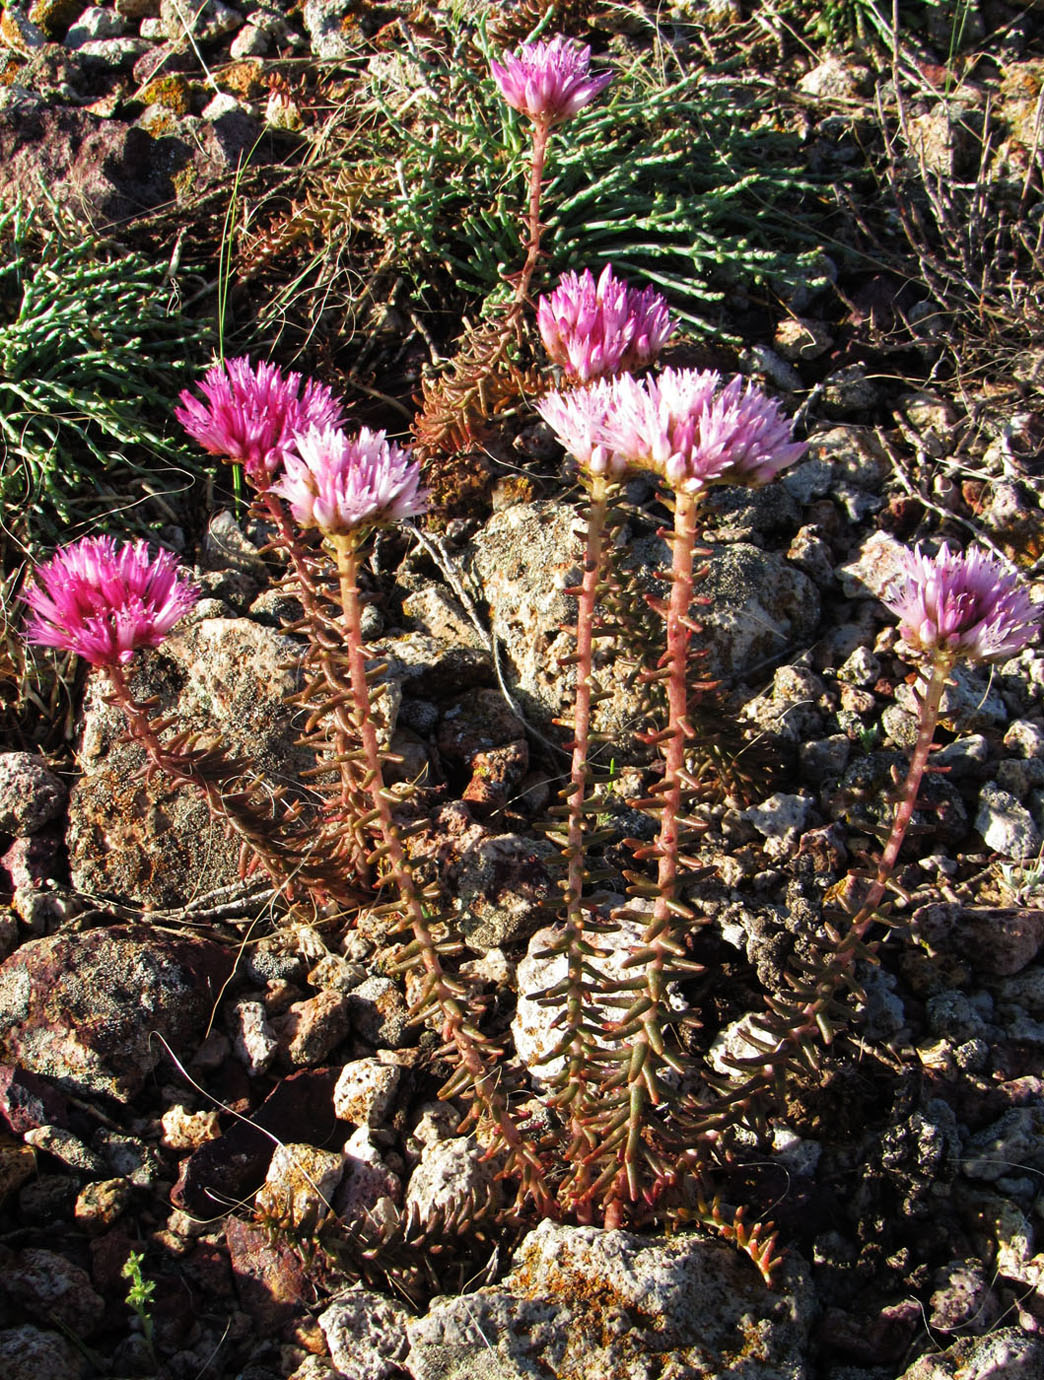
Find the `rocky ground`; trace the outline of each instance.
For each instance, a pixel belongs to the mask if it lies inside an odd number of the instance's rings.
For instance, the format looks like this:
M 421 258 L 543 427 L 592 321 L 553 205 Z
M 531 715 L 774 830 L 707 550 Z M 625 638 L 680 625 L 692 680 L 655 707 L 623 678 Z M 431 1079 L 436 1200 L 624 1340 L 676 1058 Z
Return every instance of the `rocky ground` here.
M 992 670 L 960 672 L 945 704 L 940 750 L 897 875 L 900 891 L 859 1018 L 777 1107 L 763 1140 L 739 1139 L 713 1181 L 727 1203 L 776 1222 L 785 1257 L 773 1290 L 729 1242 L 702 1231 L 657 1236 L 497 1216 L 503 1189 L 473 1140 L 453 1135 L 460 1110 L 440 1102 L 435 1032 L 408 1023 L 408 992 L 384 970 L 382 924 L 364 912 L 349 926 L 284 918 L 260 878 L 241 881 L 238 858 L 197 801 L 148 776 L 96 684 L 86 683 L 66 750 L 12 741 L 0 762 L 4 908 L 0 920 L 0 1373 L 11 1380 L 116 1377 L 395 1380 L 668 1380 L 735 1375 L 747 1380 L 1004 1380 L 1044 1375 L 1044 891 L 1044 653 L 1038 645 Z M 809 454 L 781 482 L 757 493 L 722 491 L 707 508 L 706 671 L 722 683 L 705 726 L 707 787 L 691 902 L 704 919 L 696 950 L 709 976 L 684 993 L 707 1033 L 707 1058 L 732 1047 L 847 870 L 873 856 L 893 777 L 914 739 L 913 674 L 878 596 L 897 540 L 981 541 L 1012 562 L 1041 598 L 1041 413 L 1032 295 L 980 277 L 971 317 L 956 245 L 941 235 L 904 263 L 833 264 L 835 282 L 762 312 L 740 360 L 799 412 Z M 441 881 L 465 946 L 462 964 L 486 986 L 489 1022 L 530 1063 L 548 1038 L 548 1013 L 529 998 L 555 980 L 540 957 L 554 918 L 555 856 L 540 827 L 564 767 L 553 721 L 570 703 L 560 665 L 580 552 L 575 499 L 548 434 L 525 419 L 505 442 L 478 509 L 413 539 L 382 538 L 366 597 L 373 658 L 385 663 L 381 721 L 423 826 L 411 845 L 422 878 Z M 423 8 L 331 3 L 181 6 L 177 0 L 119 0 L 113 8 L 40 0 L 0 17 L 2 197 L 50 192 L 93 225 L 152 236 L 173 202 L 200 215 L 265 129 L 273 168 L 310 112 L 285 75 L 350 58 Z M 311 766 L 293 707 L 301 645 L 283 630 L 295 611 L 257 527 L 220 511 L 186 547 L 205 597 L 161 651 L 139 658 L 134 685 L 197 729 L 215 728 L 282 781 Z M 971 59 L 949 70 L 948 27 L 923 26 L 903 74 L 920 162 L 954 158 L 954 186 L 1020 187 L 1026 225 L 1037 226 L 1044 19 L 1035 6 L 967 6 Z M 881 50 L 816 52 L 773 10 L 782 118 L 805 121 L 810 165 L 859 144 L 883 99 Z M 604 807 L 622 837 L 644 827 L 629 805 L 650 767 L 629 729 L 641 708 L 622 671 L 604 666 L 613 769 Z M 666 563 L 656 493 L 642 482 L 628 489 L 620 565 L 639 587 L 654 586 Z M 677 5 L 678 41 L 765 56 L 754 7 Z M 962 160 L 987 108 L 997 135 L 978 174 Z M 138 1289 L 124 1267 L 140 1255 Z

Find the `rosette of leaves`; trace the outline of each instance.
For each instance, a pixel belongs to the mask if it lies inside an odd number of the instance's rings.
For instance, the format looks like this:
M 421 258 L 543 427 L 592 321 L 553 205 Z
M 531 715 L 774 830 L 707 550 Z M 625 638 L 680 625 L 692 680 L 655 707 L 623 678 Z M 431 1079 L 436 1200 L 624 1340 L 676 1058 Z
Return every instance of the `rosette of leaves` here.
M 199 465 L 165 429 L 170 400 L 189 379 L 208 343 L 198 324 L 184 322 L 172 305 L 162 267 L 76 229 L 58 214 L 44 227 L 40 215 L 14 208 L 0 216 L 0 494 L 8 532 L 32 551 L 118 510 L 122 527 L 175 515 L 163 498 L 186 490 Z

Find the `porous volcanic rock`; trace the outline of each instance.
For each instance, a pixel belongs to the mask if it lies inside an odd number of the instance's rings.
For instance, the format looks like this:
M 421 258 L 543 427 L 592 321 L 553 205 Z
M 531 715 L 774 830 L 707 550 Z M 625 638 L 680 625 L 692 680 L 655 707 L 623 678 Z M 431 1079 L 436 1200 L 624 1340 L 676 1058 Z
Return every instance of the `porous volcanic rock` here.
M 220 945 L 191 936 L 175 936 L 140 925 L 53 936 L 24 943 L 0 968 L 0 1058 L 53 1080 L 61 1089 L 83 1096 L 101 1093 L 123 1101 L 137 1095 L 164 1054 L 160 1035 L 181 1058 L 187 1058 L 202 1033 L 221 987 L 231 972 L 232 959 Z
M 491 1347 L 501 1368 L 491 1373 L 510 1377 L 540 1374 L 604 1380 L 646 1380 L 654 1357 L 661 1380 L 704 1380 L 740 1372 L 748 1380 L 797 1380 L 805 1374 L 804 1355 L 814 1311 L 811 1284 L 796 1259 L 787 1262 L 785 1287 L 772 1293 L 748 1261 L 725 1243 L 685 1235 L 667 1240 L 544 1221 L 527 1237 L 515 1255 L 511 1273 L 499 1284 L 464 1297 L 437 1299 L 427 1315 L 406 1323 L 411 1347 L 407 1363 L 414 1380 L 439 1380 L 446 1375 L 481 1375 Z
M 576 675 L 561 664 L 574 650 L 575 599 L 565 591 L 578 585 L 582 572 L 581 522 L 571 504 L 519 504 L 495 514 L 472 541 L 471 565 L 488 604 L 493 631 L 502 643 L 511 667 L 507 679 L 528 713 L 545 725 L 568 710 Z M 697 588 L 699 604 L 692 613 L 702 626 L 701 644 L 707 648 L 706 673 L 736 681 L 758 674 L 815 637 L 820 613 L 819 593 L 809 577 L 778 555 L 741 542 L 713 546 Z M 670 567 L 669 544 L 656 534 L 624 533 L 620 536 L 618 565 L 638 611 L 647 593 L 663 596 Z M 642 720 L 642 692 L 631 684 L 630 667 L 618 655 L 596 654 L 595 672 L 608 698 L 598 706 L 595 718 L 597 730 L 625 738 L 630 726 Z
M 220 823 L 213 820 L 202 797 L 190 789 L 173 786 L 164 776 L 144 776 L 145 751 L 124 739 L 122 714 L 106 701 L 104 682 L 94 680 L 86 704 L 80 758 L 83 774 L 70 796 L 68 843 L 73 886 L 89 894 L 117 895 L 156 909 L 176 905 L 239 880 L 238 847 L 231 846 Z M 314 763 L 311 754 L 296 745 L 298 729 L 284 701 L 298 686 L 292 664 L 297 648 L 288 638 L 247 619 L 212 618 L 180 629 L 156 652 L 135 661 L 132 688 L 139 701 L 156 695 L 159 712 L 174 714 L 178 728 L 196 731 L 211 741 L 220 733 L 236 756 L 271 781 L 284 781 Z

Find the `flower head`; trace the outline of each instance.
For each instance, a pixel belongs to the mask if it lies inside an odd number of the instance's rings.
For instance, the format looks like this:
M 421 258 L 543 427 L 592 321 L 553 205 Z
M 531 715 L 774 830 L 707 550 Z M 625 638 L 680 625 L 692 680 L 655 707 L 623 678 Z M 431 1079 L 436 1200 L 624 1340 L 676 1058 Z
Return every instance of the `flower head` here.
M 504 54 L 503 64 L 491 60 L 491 73 L 504 99 L 510 106 L 534 120 L 554 124 L 570 117 L 593 100 L 611 80 L 611 74 L 590 75 L 590 49 L 560 35 L 547 42 L 536 42 L 522 46 L 513 53 Z
M 257 487 L 266 488 L 293 449 L 295 434 L 313 427 L 334 427 L 341 421 L 342 411 L 328 387 L 309 379 L 302 384 L 301 375 L 293 372 L 284 376 L 277 367 L 261 362 L 254 368 L 246 357 L 238 357 L 212 367 L 199 385 L 205 401 L 195 398 L 187 389 L 182 392 L 174 415 L 189 434 L 209 452 L 243 464 L 247 474 Z
M 272 490 L 286 500 L 297 523 L 304 528 L 315 527 L 327 535 L 344 535 L 360 527 L 394 522 L 426 511 L 427 494 L 419 488 L 420 466 L 411 460 L 408 451 L 386 440 L 385 433 L 362 428 L 357 436 L 350 437 L 335 427 L 312 428 L 297 437 L 297 453 L 287 455 L 285 474 Z
M 1035 606 L 1017 580 L 999 561 L 976 548 L 960 554 L 943 545 L 934 558 L 917 549 L 900 548 L 897 574 L 881 598 L 899 619 L 901 637 L 911 650 L 930 659 L 988 661 L 1013 656 L 1034 638 L 1043 611 Z
M 722 389 L 720 375 L 714 371 L 666 369 L 656 377 L 637 378 L 625 373 L 573 392 L 546 395 L 535 407 L 582 466 L 591 472 L 621 475 L 629 471 L 652 471 L 679 492 L 695 494 L 713 483 L 761 484 L 802 455 L 805 445 L 789 442 L 790 426 L 780 415 L 776 404 L 737 377 Z
M 715 397 L 700 420 L 698 446 L 704 456 L 719 456 L 728 463 L 718 477 L 720 483 L 758 487 L 774 479 L 782 470 L 801 458 L 807 448 L 805 444 L 791 441 L 792 422 L 782 414 L 778 403 L 752 384 L 735 375 Z
M 175 556 L 165 550 L 152 557 L 144 540 L 118 546 L 110 537 L 88 537 L 63 548 L 33 571 L 32 582 L 21 595 L 32 611 L 24 633 L 30 643 L 73 651 L 96 667 L 127 663 L 137 648 L 158 646 L 199 597 L 199 591 L 181 577 Z
M 605 443 L 635 467 L 655 472 L 677 491 L 693 494 L 713 483 L 761 484 L 803 454 L 804 445 L 788 443 L 789 425 L 779 415 L 777 405 L 737 377 L 720 390 L 720 376 L 714 371 L 665 369 L 658 377 L 638 380 L 626 374 L 614 381 L 616 397 L 605 428 Z
M 636 290 L 613 276 L 611 265 L 606 265 L 596 283 L 591 272 L 564 274 L 554 292 L 538 300 L 537 321 L 543 343 L 551 359 L 568 374 L 586 383 L 600 376 L 639 369 L 652 362 L 675 329 L 665 298 L 653 289 Z
M 555 432 L 565 449 L 574 457 L 581 468 L 594 475 L 622 476 L 628 468 L 626 459 L 613 454 L 606 444 L 606 423 L 614 401 L 613 381 L 602 380 L 588 387 L 570 391 L 549 393 L 535 402 L 535 410 Z

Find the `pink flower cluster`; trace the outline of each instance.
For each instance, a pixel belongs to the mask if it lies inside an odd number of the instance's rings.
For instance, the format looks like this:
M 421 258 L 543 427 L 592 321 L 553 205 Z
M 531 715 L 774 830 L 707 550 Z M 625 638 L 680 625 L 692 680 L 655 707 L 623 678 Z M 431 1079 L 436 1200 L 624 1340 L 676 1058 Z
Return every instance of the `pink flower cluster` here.
M 292 372 L 284 376 L 277 367 L 263 362 L 254 367 L 246 357 L 239 357 L 211 367 L 199 385 L 204 401 L 194 397 L 187 389 L 182 392 L 174 415 L 186 430 L 207 452 L 242 464 L 250 480 L 260 489 L 265 489 L 293 450 L 295 434 L 313 427 L 335 427 L 342 419 L 342 410 L 329 388 L 311 379 L 303 382 L 300 374 Z
M 637 379 L 628 373 L 577 391 L 547 395 L 535 407 L 580 465 L 592 473 L 618 476 L 637 470 L 653 471 L 678 492 L 697 493 L 711 483 L 758 485 L 768 482 L 805 452 L 804 444 L 791 441 L 791 426 L 776 402 L 738 376 L 722 387 L 717 372 L 667 369 L 656 378 Z
M 1037 633 L 1044 610 L 1035 606 L 1016 578 L 996 559 L 978 549 L 954 553 L 944 544 L 933 558 L 922 551 L 902 548 L 898 556 L 899 571 L 882 598 L 899 620 L 902 639 L 915 654 L 933 660 L 954 663 L 959 660 L 992 661 L 1016 655 Z
M 157 647 L 198 598 L 199 591 L 181 576 L 176 558 L 165 550 L 152 557 L 144 540 L 118 546 L 109 536 L 84 538 L 62 549 L 34 570 L 32 582 L 21 595 L 32 611 L 24 633 L 30 643 L 72 651 L 96 667 L 126 664 L 139 647 Z
M 343 535 L 360 527 L 392 522 L 424 512 L 427 494 L 419 488 L 420 465 L 410 460 L 408 451 L 386 440 L 386 434 L 363 427 L 357 436 L 349 437 L 336 428 L 312 429 L 296 437 L 297 454 L 287 454 L 284 477 L 271 488 L 287 502 L 296 522 L 303 528 L 317 527 L 326 535 Z
M 183 392 L 175 415 L 189 433 L 209 451 L 243 463 L 256 486 L 285 498 L 301 527 L 317 527 L 327 534 L 344 533 L 356 527 L 390 522 L 425 511 L 426 494 L 419 489 L 419 465 L 410 461 L 407 451 L 386 441 L 384 432 L 375 433 L 365 428 L 353 438 L 339 430 L 343 412 L 327 387 L 294 373 L 284 377 L 276 367 L 262 363 L 253 368 L 247 358 L 237 358 L 209 370 L 200 386 L 205 403 Z M 285 472 L 280 482 L 273 483 L 280 469 Z
M 590 48 L 560 36 L 545 42 L 536 42 L 522 46 L 513 53 L 504 54 L 503 63 L 491 61 L 491 72 L 503 98 L 510 106 L 535 121 L 552 125 L 568 118 L 595 99 L 611 80 L 611 74 L 589 74 Z
M 568 375 L 586 383 L 606 375 L 642 369 L 654 360 L 676 327 L 663 296 L 653 289 L 635 290 L 614 276 L 611 265 L 606 265 L 596 283 L 590 269 L 581 274 L 565 273 L 553 293 L 538 300 L 537 323 L 547 353 Z

